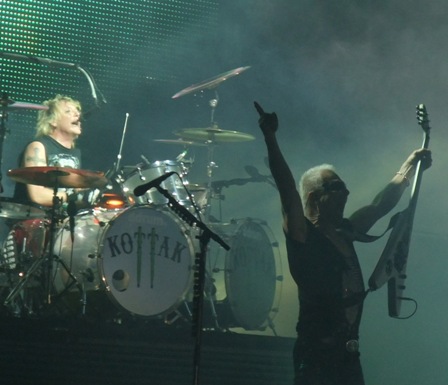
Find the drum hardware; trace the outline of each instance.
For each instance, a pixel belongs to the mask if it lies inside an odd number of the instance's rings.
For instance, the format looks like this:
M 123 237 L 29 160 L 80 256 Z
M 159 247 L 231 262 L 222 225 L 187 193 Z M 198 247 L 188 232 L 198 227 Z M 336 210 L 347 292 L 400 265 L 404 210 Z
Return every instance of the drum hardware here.
M 234 143 L 238 142 L 251 141 L 255 139 L 253 135 L 242 132 L 237 131 L 225 130 L 220 128 L 216 125 L 212 125 L 211 127 L 201 128 L 191 128 L 181 129 L 174 132 L 174 134 L 180 136 L 184 140 L 190 140 L 201 143 L 207 144 L 211 143 L 215 144 L 228 143 Z
M 189 140 L 185 140 L 180 138 L 178 139 L 155 139 L 152 141 L 165 144 L 180 145 L 187 147 L 192 146 L 198 146 L 203 147 L 207 146 L 207 143 L 200 142 Z
M 38 166 L 36 167 L 27 167 L 9 170 L 8 172 L 8 176 L 15 181 L 21 183 L 38 185 L 51 188 L 102 188 L 106 185 L 108 181 L 103 172 L 68 168 L 44 166 Z
M 112 177 L 118 173 L 120 169 L 120 164 L 122 157 L 122 153 L 124 141 L 127 129 L 129 117 L 131 115 L 128 113 L 126 113 L 123 128 L 122 136 L 120 144 L 119 151 L 117 155 L 117 160 L 114 165 L 114 170 Z
M 51 304 L 51 290 L 52 268 L 53 261 L 57 261 L 57 263 L 61 263 L 67 273 L 71 275 L 69 268 L 63 261 L 59 261 L 57 257 L 50 251 L 46 252 L 46 245 L 45 244 L 42 252 L 20 278 L 19 282 L 17 284 L 11 291 L 4 302 L 4 306 L 10 306 L 13 301 L 19 296 L 22 291 L 30 282 L 31 278 L 37 277 L 40 266 L 43 266 L 42 275 L 44 279 L 44 287 L 47 306 Z M 51 211 L 49 231 L 49 250 L 52 250 L 54 242 L 54 234 L 56 230 L 56 225 L 60 220 L 60 199 L 56 196 L 57 188 L 55 188 L 53 200 L 53 205 Z
M 40 206 L 32 204 L 28 205 L 20 203 L 11 198 L 0 197 L 0 217 L 11 219 L 23 220 L 33 218 L 42 218 L 46 216 L 46 210 Z
M 215 146 L 220 144 L 241 142 L 254 140 L 255 136 L 241 132 L 220 129 L 217 124 L 213 122 L 214 108 L 216 108 L 216 104 L 213 104 L 212 111 L 212 123 L 210 127 L 204 128 L 192 128 L 182 129 L 174 131 L 174 134 L 180 137 L 184 140 L 197 142 L 207 144 L 207 168 L 206 172 L 207 176 L 207 202 L 211 198 L 211 194 L 213 190 L 212 186 L 213 170 L 219 166 L 214 161 L 214 154 Z M 210 203 L 204 208 L 206 221 L 208 221 L 210 214 Z
M 215 97 L 209 100 L 209 104 L 211 111 L 210 127 L 206 128 L 192 129 L 185 129 L 174 131 L 175 135 L 180 136 L 182 140 L 202 143 L 206 144 L 208 148 L 207 179 L 208 179 L 207 187 L 207 191 L 211 192 L 211 183 L 213 171 L 217 166 L 213 159 L 213 153 L 215 145 L 220 143 L 245 141 L 255 139 L 252 135 L 242 133 L 235 131 L 231 131 L 221 130 L 215 120 L 215 114 L 219 101 L 219 96 L 217 87 L 226 80 L 238 75 L 250 68 L 250 66 L 245 66 L 234 69 L 192 85 L 178 92 L 171 97 L 174 99 L 198 91 L 207 90 L 214 90 Z M 210 208 L 208 204 L 204 210 L 206 222 L 210 214 Z
M 166 160 L 164 161 L 158 161 L 148 164 L 140 164 L 136 166 L 130 167 L 132 171 L 122 176 L 121 184 L 123 193 L 128 200 L 130 204 L 139 204 L 144 205 L 148 204 L 157 205 L 166 205 L 167 201 L 164 197 L 155 190 L 148 188 L 144 194 L 136 196 L 133 191 L 140 185 L 148 180 L 152 181 L 167 174 L 171 175 L 176 174 L 178 178 L 170 178 L 162 182 L 162 186 L 172 193 L 178 201 L 182 202 L 185 206 L 190 206 L 194 203 L 191 196 L 186 188 L 189 182 L 183 178 L 188 174 L 189 170 L 188 166 L 181 162 Z
M 4 306 L 9 306 L 18 296 L 29 282 L 32 277 L 36 276 L 39 268 L 43 265 L 43 275 L 45 282 L 44 286 L 47 306 L 51 304 L 53 262 L 60 263 L 81 291 L 82 288 L 66 264 L 55 255 L 53 251 L 57 226 L 61 221 L 62 215 L 62 201 L 57 195 L 58 189 L 62 187 L 67 188 L 72 188 L 103 187 L 107 181 L 102 173 L 98 172 L 56 167 L 27 167 L 8 171 L 8 176 L 17 182 L 39 185 L 53 188 L 53 198 L 49 221 L 49 231 L 48 252 L 45 243 L 42 252 L 11 291 L 4 302 Z M 74 212 L 70 211 L 70 221 L 73 228 L 74 225 Z M 73 244 L 74 239 L 74 235 L 71 228 L 71 239 Z
M 246 66 L 244 67 L 240 67 L 226 72 L 218 75 L 196 84 L 194 84 L 180 91 L 171 97 L 175 99 L 188 94 L 206 89 L 213 89 L 229 78 L 236 76 L 250 68 L 250 66 Z
M 260 174 L 260 173 L 256 167 L 249 165 L 244 166 L 245 171 L 251 176 L 253 182 L 266 182 L 276 189 L 277 189 L 277 187 L 271 175 L 264 175 Z
M 32 110 L 47 110 L 48 106 L 37 104 L 25 102 L 20 102 L 9 99 L 7 95 L 3 94 L 3 97 L 0 102 L 3 108 L 7 107 L 6 108 L 8 112 L 11 112 L 27 110 L 31 109 Z M 6 118 L 6 113 L 5 116 Z

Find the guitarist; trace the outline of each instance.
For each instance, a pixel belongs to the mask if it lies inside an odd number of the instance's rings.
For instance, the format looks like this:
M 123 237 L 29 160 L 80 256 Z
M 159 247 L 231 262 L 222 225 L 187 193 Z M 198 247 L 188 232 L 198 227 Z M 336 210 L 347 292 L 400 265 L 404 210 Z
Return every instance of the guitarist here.
M 412 152 L 392 179 L 371 203 L 354 212 L 348 219 L 343 217 L 349 191 L 333 166 L 325 164 L 312 168 L 304 173 L 299 184 L 300 195 L 291 171 L 280 149 L 276 136 L 278 121 L 276 113 L 265 113 L 259 104 L 255 102 L 255 106 L 260 116 L 259 125 L 263 133 L 267 147 L 270 169 L 279 191 L 282 208 L 283 222 L 290 272 L 299 290 L 299 318 L 296 329 L 298 334 L 293 354 L 295 374 L 295 385 L 364 385 L 364 381 L 359 356 L 358 334 L 365 292 L 361 269 L 353 244 L 377 222 L 395 207 L 414 175 L 417 163 L 421 160 L 423 169 L 431 167 L 431 152 L 427 149 L 419 149 Z

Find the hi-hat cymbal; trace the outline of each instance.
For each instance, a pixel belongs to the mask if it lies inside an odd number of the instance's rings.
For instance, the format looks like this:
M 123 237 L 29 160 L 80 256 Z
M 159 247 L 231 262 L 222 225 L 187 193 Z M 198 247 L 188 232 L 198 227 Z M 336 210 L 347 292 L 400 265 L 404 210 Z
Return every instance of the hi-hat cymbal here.
M 21 183 L 37 185 L 48 187 L 73 188 L 99 188 L 104 187 L 107 183 L 107 178 L 105 177 L 103 172 L 57 167 L 24 167 L 26 168 L 13 169 L 8 171 L 8 176 L 15 181 Z
M 246 133 L 235 131 L 226 130 L 220 129 L 216 127 L 209 127 L 207 128 L 191 128 L 178 130 L 174 132 L 174 134 L 183 138 L 183 139 L 190 140 L 207 143 L 239 142 L 255 140 L 254 136 Z
M 197 142 L 184 140 L 180 139 L 154 139 L 153 141 L 166 144 L 170 144 L 188 146 L 206 146 L 206 144 L 204 143 Z
M 244 67 L 240 67 L 216 76 L 196 84 L 194 84 L 180 91 L 171 97 L 174 99 L 193 92 L 205 89 L 211 89 L 217 87 L 221 83 L 228 79 L 237 75 L 250 68 L 250 66 L 246 66 Z

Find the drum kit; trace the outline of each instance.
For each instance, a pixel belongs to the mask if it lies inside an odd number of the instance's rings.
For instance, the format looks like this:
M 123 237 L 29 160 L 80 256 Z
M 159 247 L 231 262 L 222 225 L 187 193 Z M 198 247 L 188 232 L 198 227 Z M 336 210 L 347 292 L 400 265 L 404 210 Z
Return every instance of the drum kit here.
M 107 318 L 122 322 L 126 319 L 161 320 L 168 324 L 191 319 L 194 275 L 194 261 L 198 254 L 200 228 L 189 223 L 171 207 L 169 202 L 152 181 L 170 194 L 175 201 L 202 221 L 231 247 L 227 251 L 216 242 L 208 244 L 203 296 L 206 302 L 205 328 L 222 330 L 238 327 L 248 330 L 263 330 L 267 327 L 273 328 L 272 320 L 277 313 L 282 279 L 278 244 L 266 222 L 251 218 L 234 219 L 227 222 L 209 218 L 213 194 L 221 188 L 253 182 L 267 181 L 269 177 L 247 169 L 250 177 L 221 182 L 213 181 L 213 149 L 217 145 L 255 140 L 253 136 L 243 132 L 224 130 L 212 123 L 210 127 L 181 129 L 173 132 L 177 139 L 154 139 L 157 143 L 181 146 L 186 149 L 192 146 L 204 147 L 208 150 L 207 185 L 201 185 L 187 182 L 190 164 L 185 158 L 186 150 L 175 160 L 149 162 L 145 157 L 143 164 L 122 167 L 111 175 L 100 172 L 56 167 L 29 167 L 9 170 L 8 175 L 15 182 L 45 186 L 54 189 L 55 198 L 58 187 L 99 189 L 101 193 L 93 207 L 68 215 L 57 202 L 50 208 L 21 204 L 10 198 L 0 198 L 0 215 L 8 224 L 9 231 L 0 250 L 0 297 L 3 313 L 19 317 L 43 317 L 56 315 Z M 242 67 L 181 90 L 173 98 L 201 90 L 215 88 L 224 81 L 245 71 L 248 67 Z M 25 103 L 23 108 L 41 108 Z M 144 185 L 143 194 L 135 192 Z M 112 191 L 118 185 L 118 193 Z M 217 104 L 211 103 L 213 111 Z

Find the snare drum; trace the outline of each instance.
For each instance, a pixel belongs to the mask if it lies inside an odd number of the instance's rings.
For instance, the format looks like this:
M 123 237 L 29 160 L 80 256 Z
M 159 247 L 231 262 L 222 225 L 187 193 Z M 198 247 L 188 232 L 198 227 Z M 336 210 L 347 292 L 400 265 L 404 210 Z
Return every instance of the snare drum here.
M 55 244 L 55 253 L 61 261 L 57 263 L 54 285 L 57 294 L 67 291 L 76 292 L 81 284 L 87 293 L 92 292 L 102 293 L 120 310 L 133 315 L 148 317 L 160 317 L 176 309 L 183 300 L 191 285 L 194 250 L 192 238 L 184 225 L 169 212 L 148 206 L 136 206 L 116 212 L 97 210 L 76 216 L 75 239 L 72 245 L 69 229 L 67 224 L 58 235 Z M 89 310 L 89 298 L 87 297 L 87 310 Z M 68 270 L 77 281 L 70 277 Z
M 278 312 L 278 304 L 281 292 L 282 272 L 279 248 L 272 232 L 265 222 L 257 219 L 246 218 L 234 220 L 228 223 L 220 224 L 210 224 L 211 228 L 229 244 L 230 250 L 226 251 L 214 242 L 210 244 L 210 250 L 208 258 L 208 274 L 214 287 L 213 291 L 219 326 L 224 328 L 241 327 L 247 330 L 264 330 L 271 322 Z
M 184 188 L 183 180 L 180 178 L 186 175 L 186 167 L 180 162 L 167 160 L 163 161 L 157 161 L 148 165 L 139 165 L 135 167 L 131 173 L 124 175 L 123 192 L 130 204 L 147 204 L 162 205 L 167 203 L 167 199 L 154 188 L 150 189 L 143 195 L 138 197 L 133 194 L 136 187 L 149 182 L 169 172 L 175 172 L 179 175 L 173 175 L 161 183 L 160 186 L 165 189 L 179 202 L 183 204 L 189 201 L 188 196 Z

